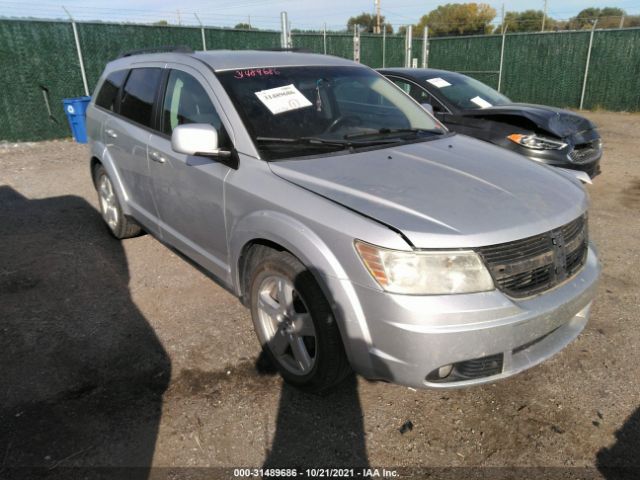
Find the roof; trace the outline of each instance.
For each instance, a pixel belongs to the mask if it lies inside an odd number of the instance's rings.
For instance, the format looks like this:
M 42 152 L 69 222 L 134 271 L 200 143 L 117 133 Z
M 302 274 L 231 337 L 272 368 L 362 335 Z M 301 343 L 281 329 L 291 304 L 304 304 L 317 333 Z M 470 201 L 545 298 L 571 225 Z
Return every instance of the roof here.
M 147 53 L 141 52 L 118 58 L 110 63 L 110 68 L 121 68 L 139 62 L 171 62 L 180 61 L 186 57 L 198 59 L 217 71 L 269 67 L 304 66 L 360 66 L 360 64 L 343 58 L 327 55 L 286 51 L 234 50 L 213 50 L 190 52 L 181 52 L 173 50 L 159 53 Z
M 327 65 L 340 66 L 357 66 L 358 64 L 352 61 L 337 57 L 326 55 L 286 51 L 230 50 L 213 50 L 209 51 L 199 51 L 192 54 L 191 55 L 208 64 L 216 71 L 224 70 L 267 67 L 304 66 L 323 66 Z

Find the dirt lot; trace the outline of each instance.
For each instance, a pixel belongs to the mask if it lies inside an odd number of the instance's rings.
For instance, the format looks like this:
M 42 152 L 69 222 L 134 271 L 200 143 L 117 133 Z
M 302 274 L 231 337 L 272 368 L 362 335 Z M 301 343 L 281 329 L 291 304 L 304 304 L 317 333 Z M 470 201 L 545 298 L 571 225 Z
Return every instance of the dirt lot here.
M 402 469 L 403 475 L 490 478 L 618 478 L 626 472 L 605 467 L 632 466 L 627 478 L 640 478 L 640 326 L 638 322 L 640 299 L 640 115 L 592 113 L 605 141 L 604 173 L 589 188 L 592 198 L 590 232 L 600 251 L 604 272 L 591 320 L 583 334 L 559 355 L 532 370 L 497 384 L 456 391 L 416 391 L 404 387 L 356 379 L 345 383 L 337 392 L 323 398 L 305 395 L 283 385 L 279 378 L 256 367 L 259 350 L 248 313 L 232 295 L 148 235 L 120 242 L 110 238 L 102 223 L 88 173 L 86 147 L 64 141 L 0 146 L 0 477 L 54 476 L 71 479 L 77 466 L 140 467 L 126 470 L 85 470 L 82 477 L 152 478 L 220 478 L 233 472 L 216 469 L 184 469 L 180 467 L 317 466 L 433 467 L 428 473 Z M 437 470 L 446 467 L 556 467 L 518 470 Z M 409 420 L 413 428 L 399 430 Z M 16 467 L 41 467 L 32 471 Z

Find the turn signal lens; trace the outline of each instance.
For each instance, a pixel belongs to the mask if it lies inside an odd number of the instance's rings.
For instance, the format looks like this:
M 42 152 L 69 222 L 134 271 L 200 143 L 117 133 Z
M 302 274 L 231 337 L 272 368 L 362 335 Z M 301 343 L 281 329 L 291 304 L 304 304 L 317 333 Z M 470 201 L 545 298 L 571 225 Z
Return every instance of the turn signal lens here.
M 507 136 L 508 139 L 526 148 L 541 150 L 558 150 L 566 147 L 568 145 L 560 141 L 538 136 L 534 134 L 527 135 L 523 134 L 512 134 Z

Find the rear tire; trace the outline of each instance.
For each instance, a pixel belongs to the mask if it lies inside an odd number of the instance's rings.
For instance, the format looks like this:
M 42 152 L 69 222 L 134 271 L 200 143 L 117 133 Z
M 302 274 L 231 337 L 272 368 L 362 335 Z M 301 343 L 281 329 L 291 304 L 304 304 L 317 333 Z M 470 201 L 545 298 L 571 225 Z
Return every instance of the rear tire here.
M 124 239 L 140 235 L 142 229 L 136 222 L 124 215 L 114 187 L 112 182 L 106 171 L 102 165 L 98 164 L 94 170 L 94 183 L 98 196 L 98 200 L 102 217 L 113 236 L 118 239 Z
M 271 250 L 259 257 L 251 272 L 250 282 L 250 307 L 255 330 L 265 353 L 286 382 L 302 390 L 313 393 L 324 393 L 341 382 L 351 371 L 334 315 L 318 284 L 312 274 L 294 257 L 288 253 Z

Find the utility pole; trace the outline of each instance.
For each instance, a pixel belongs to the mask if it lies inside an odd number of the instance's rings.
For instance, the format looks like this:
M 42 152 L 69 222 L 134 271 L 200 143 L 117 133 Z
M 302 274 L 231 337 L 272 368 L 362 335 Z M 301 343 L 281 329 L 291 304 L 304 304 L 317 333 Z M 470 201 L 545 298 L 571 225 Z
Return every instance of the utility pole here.
M 381 17 L 380 4 L 381 0 L 374 0 L 376 11 L 376 24 L 375 33 L 380 35 L 381 31 Z
M 503 2 L 501 9 L 501 27 L 502 33 L 504 33 L 505 25 L 505 6 Z
M 544 8 L 542 22 L 541 28 L 541 32 L 544 32 L 545 28 L 545 23 L 546 23 L 548 0 L 544 0 Z
M 181 25 L 181 18 L 180 11 L 181 10 L 177 9 L 177 15 L 178 25 Z
M 624 28 L 624 23 L 625 17 L 626 16 L 622 15 L 620 21 L 619 29 L 620 27 L 620 29 Z
M 252 16 L 248 15 L 248 25 L 250 31 L 251 29 L 251 17 Z

